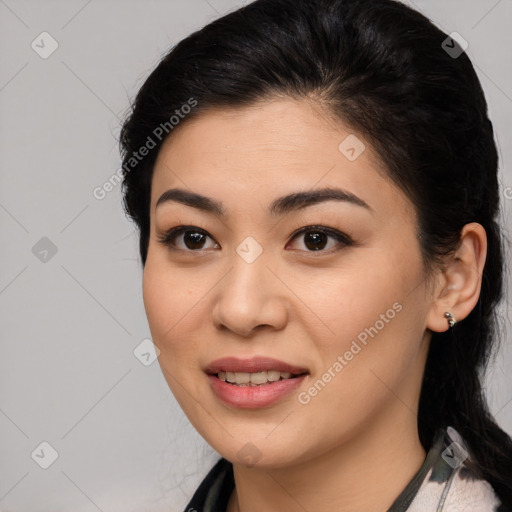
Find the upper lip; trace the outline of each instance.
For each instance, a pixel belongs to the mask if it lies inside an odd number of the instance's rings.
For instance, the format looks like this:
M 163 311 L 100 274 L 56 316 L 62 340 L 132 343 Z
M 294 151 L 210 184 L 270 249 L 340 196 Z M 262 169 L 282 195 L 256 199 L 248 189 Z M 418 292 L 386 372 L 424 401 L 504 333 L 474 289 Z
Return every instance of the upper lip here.
M 254 373 L 264 371 L 274 370 L 282 372 L 289 372 L 295 375 L 305 374 L 309 371 L 305 368 L 294 365 L 269 357 L 260 357 L 262 356 L 248 359 L 242 359 L 234 357 L 226 357 L 218 359 L 212 362 L 206 367 L 204 371 L 209 374 L 216 374 L 220 372 L 241 372 Z

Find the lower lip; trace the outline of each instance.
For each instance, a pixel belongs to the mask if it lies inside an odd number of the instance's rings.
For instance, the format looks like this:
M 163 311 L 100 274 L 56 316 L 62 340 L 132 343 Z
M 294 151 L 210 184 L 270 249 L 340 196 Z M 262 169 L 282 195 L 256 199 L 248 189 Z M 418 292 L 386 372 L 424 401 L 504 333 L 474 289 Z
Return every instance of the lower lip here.
M 248 409 L 257 409 L 275 404 L 300 386 L 307 374 L 297 377 L 288 379 L 284 379 L 266 384 L 255 386 L 239 386 L 231 384 L 221 380 L 215 375 L 208 375 L 215 395 L 223 402 L 228 405 L 234 407 Z

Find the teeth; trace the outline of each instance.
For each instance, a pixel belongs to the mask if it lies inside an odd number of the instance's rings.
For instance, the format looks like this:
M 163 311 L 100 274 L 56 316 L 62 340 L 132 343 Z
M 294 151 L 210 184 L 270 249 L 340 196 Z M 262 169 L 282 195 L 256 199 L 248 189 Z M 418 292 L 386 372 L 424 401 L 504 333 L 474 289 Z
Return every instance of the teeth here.
M 226 372 L 226 380 L 227 380 L 231 382 L 235 382 L 235 374 L 232 372 Z
M 273 382 L 279 380 L 281 376 L 281 373 L 278 371 L 270 370 L 272 371 L 267 371 L 267 375 L 268 381 Z
M 253 386 L 265 384 L 283 379 L 290 379 L 293 373 L 287 372 L 281 372 L 274 370 L 266 371 L 251 373 L 245 372 L 224 372 L 222 371 L 218 373 L 218 379 L 242 386 Z
M 250 383 L 258 385 L 263 384 L 267 382 L 267 371 L 264 371 L 260 372 L 248 374 L 246 374 L 250 376 Z M 237 377 L 235 374 L 235 381 L 238 385 L 240 383 L 236 377 Z

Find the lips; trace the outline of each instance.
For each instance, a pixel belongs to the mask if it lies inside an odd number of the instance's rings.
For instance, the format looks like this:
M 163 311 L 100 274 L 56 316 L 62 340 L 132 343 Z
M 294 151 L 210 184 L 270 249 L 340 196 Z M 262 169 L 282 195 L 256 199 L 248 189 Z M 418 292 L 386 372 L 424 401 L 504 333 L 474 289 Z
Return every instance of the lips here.
M 309 373 L 307 369 L 302 367 L 297 366 L 269 357 L 256 357 L 249 359 L 241 359 L 233 357 L 226 357 L 214 361 L 205 368 L 205 372 L 210 375 L 218 374 L 220 372 L 231 372 L 235 373 L 239 372 L 254 373 L 266 371 L 278 371 L 284 373 L 288 372 L 295 376 Z
M 307 369 L 275 359 L 266 357 L 257 357 L 249 359 L 241 359 L 230 357 L 216 360 L 209 364 L 204 370 L 208 377 L 214 394 L 225 404 L 236 408 L 255 409 L 274 405 L 299 387 L 309 373 Z M 278 381 L 274 378 L 279 376 Z

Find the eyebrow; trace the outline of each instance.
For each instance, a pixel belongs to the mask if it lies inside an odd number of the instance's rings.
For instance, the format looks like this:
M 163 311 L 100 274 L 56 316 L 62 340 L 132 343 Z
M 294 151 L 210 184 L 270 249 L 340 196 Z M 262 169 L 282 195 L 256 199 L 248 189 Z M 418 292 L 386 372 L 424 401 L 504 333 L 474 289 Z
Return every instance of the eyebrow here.
M 362 199 L 350 192 L 337 188 L 328 187 L 309 191 L 292 193 L 278 198 L 272 202 L 268 209 L 268 213 L 272 216 L 277 216 L 308 207 L 312 205 L 331 200 L 346 202 L 373 211 L 373 209 Z M 161 195 L 156 204 L 155 209 L 161 205 L 168 202 L 177 202 L 215 215 L 222 218 L 227 218 L 227 213 L 222 203 L 218 201 L 203 195 L 178 188 L 174 188 L 168 190 Z

